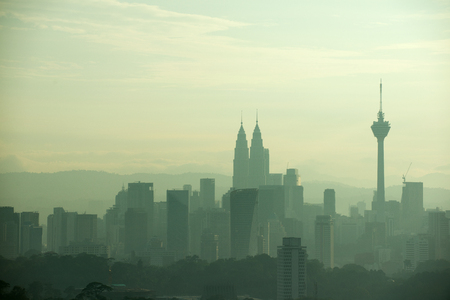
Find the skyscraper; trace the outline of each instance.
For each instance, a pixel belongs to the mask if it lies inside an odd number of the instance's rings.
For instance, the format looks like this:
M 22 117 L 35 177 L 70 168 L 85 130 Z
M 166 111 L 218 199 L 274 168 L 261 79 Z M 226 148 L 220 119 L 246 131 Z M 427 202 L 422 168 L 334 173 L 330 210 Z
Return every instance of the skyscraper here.
M 258 228 L 257 223 L 257 205 L 258 189 L 241 189 L 232 191 L 230 197 L 230 225 L 231 257 L 238 259 L 242 259 L 248 256 L 257 254 L 257 232 Z
M 233 188 L 237 189 L 248 188 L 249 163 L 249 151 L 245 132 L 243 127 L 243 123 L 241 120 L 241 125 L 237 137 L 235 150 L 233 164 Z
M 315 223 L 315 255 L 318 260 L 323 263 L 325 268 L 334 268 L 334 228 L 333 221 L 330 215 L 317 215 Z
M 20 252 L 23 254 L 30 250 L 34 250 L 40 253 L 42 249 L 42 227 L 39 226 L 39 212 L 22 212 L 20 217 L 21 221 Z
M 268 167 L 266 167 L 266 163 L 268 163 L 268 159 L 266 159 L 265 150 L 263 146 L 263 142 L 260 129 L 259 128 L 258 121 L 257 119 L 251 142 L 249 164 L 249 181 L 248 188 L 257 188 L 262 185 L 266 185 L 266 172 L 268 171 Z
M 325 189 L 324 194 L 324 215 L 329 215 L 333 217 L 334 218 L 336 214 L 335 203 L 335 190 L 333 189 Z
M 378 144 L 377 181 L 377 198 L 373 205 L 373 210 L 377 211 L 377 221 L 384 222 L 385 189 L 384 170 L 384 140 L 390 130 L 390 126 L 389 122 L 384 120 L 384 114 L 382 111 L 382 84 L 380 81 L 380 109 L 378 113 L 378 120 L 373 122 L 371 128 L 374 135 L 377 139 Z
M 215 179 L 213 178 L 203 178 L 201 179 L 200 180 L 200 190 L 201 206 L 206 209 L 211 209 L 215 207 Z
M 6 258 L 11 259 L 16 258 L 19 253 L 19 213 L 15 213 L 13 207 L 0 207 L 0 255 Z
M 298 169 L 286 169 L 286 175 L 284 175 L 285 198 L 286 216 L 291 218 L 295 218 L 302 221 L 303 206 L 304 202 L 303 197 L 303 186 L 301 186 L 300 178 L 298 174 Z
M 153 236 L 154 210 L 154 198 L 153 183 L 145 183 L 138 181 L 140 182 L 128 183 L 127 200 L 127 206 L 129 210 L 131 208 L 141 210 L 147 214 L 146 228 L 147 236 L 147 242 Z
M 402 211 L 403 229 L 410 233 L 419 233 L 422 226 L 423 210 L 424 212 L 423 203 L 423 182 L 403 182 L 402 194 L 401 203 L 402 207 Z
M 177 259 L 182 259 L 188 254 L 189 246 L 189 195 L 187 190 L 167 190 L 167 249 L 175 252 Z
M 284 300 L 297 299 L 301 297 L 305 297 L 307 289 L 306 282 L 306 247 L 301 246 L 301 238 L 285 237 L 282 241 L 282 246 L 278 246 L 277 255 L 277 300 Z

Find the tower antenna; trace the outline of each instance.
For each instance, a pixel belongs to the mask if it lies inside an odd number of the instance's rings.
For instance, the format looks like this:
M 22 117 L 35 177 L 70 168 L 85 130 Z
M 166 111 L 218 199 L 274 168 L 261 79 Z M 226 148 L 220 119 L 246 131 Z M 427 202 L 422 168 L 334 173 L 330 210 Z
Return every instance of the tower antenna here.
M 241 125 L 243 125 L 243 112 L 241 109 Z
M 382 80 L 380 77 L 380 112 L 382 112 Z
M 258 108 L 256 111 L 256 122 L 258 125 Z

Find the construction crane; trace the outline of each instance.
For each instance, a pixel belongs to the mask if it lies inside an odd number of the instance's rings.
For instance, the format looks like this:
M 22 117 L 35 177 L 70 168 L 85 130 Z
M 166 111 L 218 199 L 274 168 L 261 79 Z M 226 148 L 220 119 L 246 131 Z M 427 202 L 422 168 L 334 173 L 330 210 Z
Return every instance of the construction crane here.
M 412 164 L 412 162 L 411 162 L 408 168 L 406 173 L 402 176 L 403 182 L 407 181 L 406 180 L 406 176 L 408 173 Z

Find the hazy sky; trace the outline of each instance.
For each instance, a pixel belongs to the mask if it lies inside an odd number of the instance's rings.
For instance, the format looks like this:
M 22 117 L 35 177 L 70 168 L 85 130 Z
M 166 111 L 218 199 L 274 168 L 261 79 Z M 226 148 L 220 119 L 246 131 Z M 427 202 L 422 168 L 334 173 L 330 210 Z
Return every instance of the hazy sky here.
M 376 141 L 370 129 L 379 108 L 379 80 L 383 79 L 383 110 L 392 127 L 385 143 L 386 174 L 388 182 L 400 184 L 402 175 L 413 161 L 409 176 L 416 177 L 435 172 L 450 173 L 450 1 L 217 1 L 124 1 L 0 0 L 0 172 L 15 171 L 48 172 L 78 169 L 100 170 L 119 173 L 147 172 L 152 173 L 213 172 L 231 175 L 233 152 L 242 109 L 245 128 L 249 142 L 255 123 L 255 110 L 259 109 L 259 122 L 265 147 L 270 149 L 272 172 L 283 173 L 287 165 L 298 168 L 303 180 L 318 179 L 321 174 L 338 177 L 353 177 L 376 186 Z

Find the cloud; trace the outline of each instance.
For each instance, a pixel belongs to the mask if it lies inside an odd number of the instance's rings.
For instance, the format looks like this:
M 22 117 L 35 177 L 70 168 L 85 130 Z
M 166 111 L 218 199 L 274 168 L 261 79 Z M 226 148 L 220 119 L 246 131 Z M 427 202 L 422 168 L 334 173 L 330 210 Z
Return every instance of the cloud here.
M 444 40 L 424 41 L 409 43 L 401 43 L 384 46 L 379 47 L 376 49 L 383 50 L 393 50 L 416 49 L 427 49 L 431 50 L 433 54 L 450 54 L 450 39 L 442 39 Z

